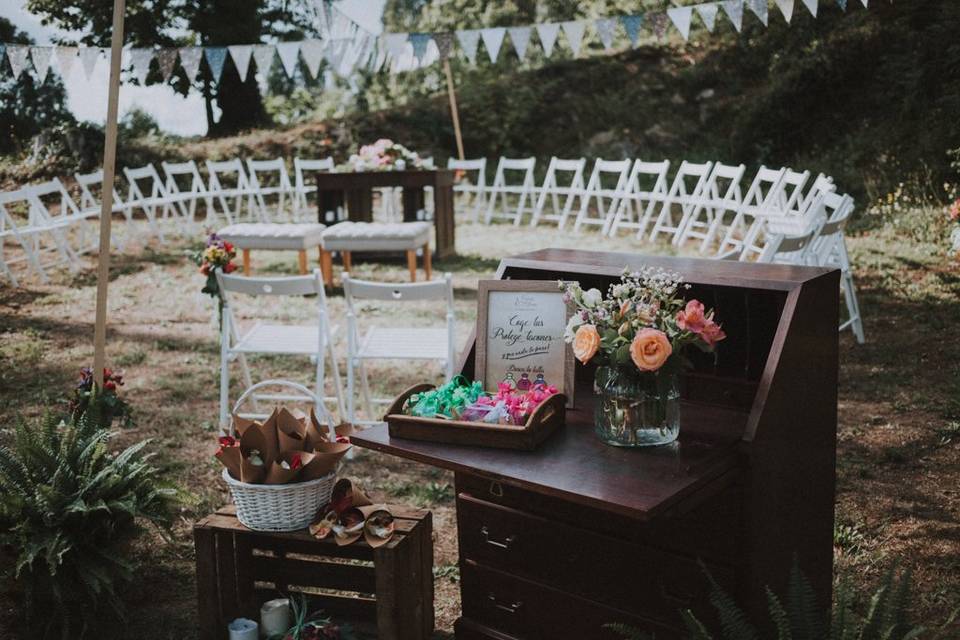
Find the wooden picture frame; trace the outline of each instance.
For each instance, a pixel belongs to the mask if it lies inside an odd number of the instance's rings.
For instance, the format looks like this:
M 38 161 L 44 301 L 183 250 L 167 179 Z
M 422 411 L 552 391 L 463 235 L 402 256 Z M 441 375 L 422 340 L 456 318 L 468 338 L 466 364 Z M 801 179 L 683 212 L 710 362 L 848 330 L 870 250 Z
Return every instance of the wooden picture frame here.
M 563 301 L 563 291 L 559 289 L 555 281 L 535 280 L 481 280 L 478 284 L 478 302 L 476 352 L 474 379 L 482 381 L 486 390 L 495 392 L 497 383 L 505 374 L 492 371 L 493 363 L 509 359 L 513 364 L 506 365 L 506 373 L 516 373 L 515 379 L 519 388 L 523 387 L 521 380 L 525 377 L 532 383 L 536 381 L 536 376 L 542 373 L 547 383 L 554 386 L 567 397 L 567 408 L 574 407 L 574 358 L 572 349 L 563 339 L 563 333 L 572 312 L 570 305 Z M 514 316 L 491 323 L 491 312 L 501 314 L 514 312 Z M 527 338 L 533 330 L 533 340 Z

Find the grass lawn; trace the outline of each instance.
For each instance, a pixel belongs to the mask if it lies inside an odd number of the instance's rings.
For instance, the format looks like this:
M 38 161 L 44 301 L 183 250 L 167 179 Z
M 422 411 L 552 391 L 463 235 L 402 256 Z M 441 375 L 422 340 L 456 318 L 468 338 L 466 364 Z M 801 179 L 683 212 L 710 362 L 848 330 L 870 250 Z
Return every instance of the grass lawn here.
M 894 562 L 914 570 L 917 618 L 932 625 L 960 604 L 960 344 L 952 325 L 960 315 L 960 263 L 944 255 L 946 233 L 935 210 L 915 209 L 884 219 L 851 239 L 868 343 L 858 346 L 849 332 L 842 334 L 836 552 L 836 576 L 866 593 Z M 121 443 L 148 437 L 165 474 L 197 496 L 194 504 L 184 508 L 171 542 L 151 533 L 139 540 L 140 574 L 125 592 L 132 615 L 116 637 L 156 640 L 194 638 L 195 600 L 192 522 L 229 499 L 215 460 L 219 356 L 212 300 L 198 292 L 203 280 L 188 257 L 192 244 L 183 241 L 133 248 L 115 258 L 110 293 L 108 363 L 126 373 L 125 395 L 137 409 L 137 425 L 118 436 Z M 80 274 L 59 273 L 51 284 L 0 289 L 0 429 L 63 407 L 80 368 L 91 360 L 96 262 L 88 257 Z M 359 479 L 376 499 L 416 503 L 434 510 L 437 637 L 449 637 L 459 608 L 455 518 L 451 475 L 396 458 L 361 450 L 342 472 Z M 464 343 L 474 322 L 477 279 L 491 277 L 501 256 L 547 246 L 629 251 L 657 250 L 625 237 L 611 241 L 591 232 L 576 236 L 550 230 L 464 224 L 457 229 L 459 258 L 435 263 L 436 271 L 451 271 L 454 275 L 459 340 Z M 411 323 L 442 322 L 442 310 L 415 303 L 404 306 L 369 305 L 364 316 L 371 322 Z M 375 395 L 388 396 L 423 378 L 425 372 L 401 365 L 370 368 Z M 277 376 L 307 381 L 313 368 L 306 360 L 276 357 L 253 359 L 254 378 Z M 255 273 L 295 273 L 296 254 L 254 252 Z M 405 281 L 407 268 L 399 261 L 390 264 L 358 263 L 353 270 L 359 278 Z M 21 635 L 16 602 L 7 584 L 0 596 L 0 638 Z M 328 296 L 333 322 L 344 325 L 343 291 L 336 287 Z M 277 314 L 267 301 L 241 305 L 243 319 Z M 314 310 L 310 299 L 282 311 L 294 319 L 310 318 Z M 342 328 L 336 340 L 339 354 L 345 353 Z M 241 388 L 236 375 L 232 398 Z

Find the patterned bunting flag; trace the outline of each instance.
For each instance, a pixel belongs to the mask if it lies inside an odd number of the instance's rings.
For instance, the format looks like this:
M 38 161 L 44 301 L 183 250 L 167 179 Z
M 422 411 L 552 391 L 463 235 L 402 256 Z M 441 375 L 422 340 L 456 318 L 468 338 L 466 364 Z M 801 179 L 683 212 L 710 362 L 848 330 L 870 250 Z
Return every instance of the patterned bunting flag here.
M 481 30 L 481 36 L 488 53 L 491 63 L 495 63 L 497 59 L 506 32 L 506 28 L 489 28 Z
M 476 60 L 476 54 L 480 37 L 480 31 L 476 29 L 470 30 L 461 30 L 456 32 L 456 36 L 466 58 L 471 64 L 475 64 Z
M 600 18 L 595 21 L 594 25 L 600 40 L 606 50 L 609 51 L 612 49 L 614 39 L 617 20 L 612 18 Z
M 219 86 L 225 65 L 227 54 L 227 47 L 206 47 L 204 50 L 204 56 L 210 71 L 214 84 Z
M 94 47 L 82 47 L 79 52 L 80 61 L 84 71 L 86 79 L 89 80 L 94 71 L 103 51 L 102 49 Z
M 154 55 L 154 50 L 146 48 L 135 48 L 130 50 L 130 58 L 132 66 L 132 71 L 134 76 L 138 81 L 140 85 L 145 85 L 146 81 Z
M 629 15 L 627 16 L 621 16 L 620 20 L 628 37 L 630 40 L 633 47 L 637 46 L 639 38 L 639 33 L 643 23 L 643 15 Z
M 689 39 L 693 8 L 688 6 L 686 7 L 674 7 L 667 9 L 667 13 L 674 25 L 681 34 L 685 41 Z
M 296 72 L 299 54 L 300 42 L 281 42 L 276 45 L 277 53 L 280 58 L 283 67 L 288 77 L 293 78 Z
M 537 34 L 544 52 L 545 56 L 549 58 L 552 54 L 561 26 L 557 23 L 544 23 L 536 25 Z
M 157 52 L 157 59 L 163 81 L 167 82 L 172 75 L 175 68 L 178 55 L 177 49 L 165 48 Z
M 438 50 L 439 57 L 442 61 L 448 59 L 452 51 L 454 36 L 452 32 L 434 33 L 434 41 Z
M 666 14 L 661 12 L 652 12 L 647 14 L 647 19 L 654 33 L 658 39 L 662 39 L 665 35 L 669 20 Z
M 525 59 L 526 53 L 532 34 L 532 27 L 512 27 L 507 30 L 509 32 L 510 38 L 516 52 L 518 59 L 522 61 Z
M 817 17 L 818 9 L 818 0 L 802 0 L 802 1 L 811 13 L 813 17 Z
M 704 23 L 705 26 L 711 34 L 714 30 L 719 6 L 715 3 L 707 3 L 705 4 L 696 5 L 696 9 Z
M 48 74 L 50 67 L 53 54 L 53 47 L 30 47 L 30 54 L 34 68 L 37 74 L 40 84 L 43 84 Z
M 426 54 L 428 46 L 432 38 L 431 33 L 422 33 L 418 32 L 409 34 L 409 42 L 411 43 L 414 57 L 421 63 Z
M 736 31 L 740 32 L 742 28 L 743 6 L 744 0 L 724 0 L 722 4 L 723 8 Z
M 203 52 L 202 48 L 198 47 L 183 47 L 179 52 L 181 65 L 186 74 L 188 80 L 192 82 L 196 79 L 199 69 Z
M 18 79 L 21 74 L 27 67 L 29 52 L 29 47 L 25 45 L 11 44 L 6 47 L 7 56 L 14 79 Z
M 262 78 L 264 83 L 269 76 L 269 73 L 272 66 L 275 54 L 275 46 L 267 44 L 253 46 L 252 56 L 256 66 L 256 71 Z
M 323 60 L 326 47 L 326 43 L 316 39 L 305 40 L 301 45 L 300 52 L 306 66 L 307 70 L 311 77 L 317 78 L 320 66 Z
M 78 52 L 78 47 L 70 46 L 56 47 L 55 50 L 60 71 L 62 77 L 67 78 L 72 70 L 74 62 L 77 60 Z M 2 58 L 2 53 L 0 53 L 0 58 Z
M 768 7 L 767 0 L 748 0 L 748 5 L 751 10 L 766 27 L 768 24 Z
M 794 0 L 775 0 L 776 5 L 777 5 L 784 17 L 785 21 L 789 24 L 791 21 L 794 8 Z
M 247 77 L 253 49 L 252 45 L 232 45 L 227 47 L 230 56 L 241 80 L 245 81 Z
M 568 44 L 573 54 L 574 58 L 578 57 L 586 27 L 586 21 L 569 21 L 560 23 L 563 31 L 566 36 Z

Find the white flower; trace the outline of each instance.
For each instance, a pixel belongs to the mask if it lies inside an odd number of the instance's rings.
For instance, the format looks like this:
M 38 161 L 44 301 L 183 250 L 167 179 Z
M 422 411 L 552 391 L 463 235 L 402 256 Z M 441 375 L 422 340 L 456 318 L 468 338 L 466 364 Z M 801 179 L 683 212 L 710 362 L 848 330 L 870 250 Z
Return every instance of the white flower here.
M 603 296 L 599 290 L 595 288 L 584 291 L 582 299 L 583 305 L 589 308 L 594 308 L 601 303 Z
M 397 160 L 395 164 L 395 168 L 400 171 L 403 171 L 406 167 L 406 163 L 402 158 Z
M 564 340 L 569 343 L 573 341 L 577 328 L 585 322 L 581 317 L 581 313 L 577 313 L 570 317 L 564 332 Z

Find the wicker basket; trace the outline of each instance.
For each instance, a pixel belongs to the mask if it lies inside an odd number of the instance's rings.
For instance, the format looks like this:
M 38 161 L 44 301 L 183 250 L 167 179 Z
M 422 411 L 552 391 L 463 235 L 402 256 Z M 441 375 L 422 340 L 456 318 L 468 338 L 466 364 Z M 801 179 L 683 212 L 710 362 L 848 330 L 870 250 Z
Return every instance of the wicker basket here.
M 237 510 L 237 516 L 242 524 L 252 530 L 277 532 L 299 530 L 307 527 L 312 523 L 320 508 L 329 502 L 337 474 L 333 472 L 323 477 L 305 482 L 277 485 L 253 484 L 236 481 L 224 468 L 222 477 L 230 488 Z

